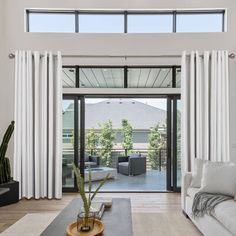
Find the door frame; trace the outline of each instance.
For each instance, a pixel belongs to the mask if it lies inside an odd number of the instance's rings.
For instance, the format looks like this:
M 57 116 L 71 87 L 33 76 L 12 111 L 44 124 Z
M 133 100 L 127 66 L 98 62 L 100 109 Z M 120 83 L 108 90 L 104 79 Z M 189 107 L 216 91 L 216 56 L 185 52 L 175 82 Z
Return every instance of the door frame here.
M 177 94 L 173 95 L 168 95 L 168 99 L 167 104 L 168 108 L 167 109 L 167 139 L 167 148 L 168 152 L 167 159 L 167 190 L 170 191 L 177 192 L 181 192 L 181 187 L 177 185 L 177 101 L 181 99 L 181 95 L 180 94 Z
M 166 192 L 170 191 L 179 192 L 181 188 L 177 188 L 177 182 L 176 161 L 177 160 L 175 156 L 177 152 L 173 149 L 176 148 L 176 140 L 176 131 L 176 127 L 172 127 L 172 119 L 177 119 L 175 108 L 173 111 L 173 105 L 175 100 L 181 97 L 179 94 L 162 94 L 158 95 L 142 94 L 102 94 L 94 94 L 80 95 L 76 94 L 72 95 L 68 95 L 64 94 L 62 99 L 70 100 L 74 100 L 74 161 L 78 168 L 79 155 L 80 157 L 80 171 L 82 176 L 84 177 L 85 143 L 85 99 L 88 98 L 163 98 L 167 99 L 167 159 L 166 182 L 166 191 L 155 190 L 145 191 L 101 191 L 104 192 Z M 74 187 L 63 187 L 63 192 L 78 192 L 75 176 L 74 178 Z M 80 106 L 78 105 L 80 100 Z M 80 132 L 76 132 L 77 129 Z M 173 137 L 171 136 L 173 133 Z

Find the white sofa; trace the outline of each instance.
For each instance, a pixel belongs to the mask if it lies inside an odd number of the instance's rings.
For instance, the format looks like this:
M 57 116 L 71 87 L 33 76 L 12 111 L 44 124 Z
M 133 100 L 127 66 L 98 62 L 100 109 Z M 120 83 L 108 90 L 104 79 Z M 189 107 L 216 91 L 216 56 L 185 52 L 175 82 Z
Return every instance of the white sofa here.
M 182 181 L 182 193 L 181 191 L 182 208 L 184 212 L 192 221 L 201 232 L 206 236 L 229 236 L 236 235 L 236 201 L 232 200 L 225 201 L 217 205 L 214 212 L 212 216 L 206 215 L 202 217 L 192 218 L 192 205 L 195 193 L 199 191 L 199 188 L 190 187 L 192 178 L 192 174 L 189 172 L 183 176 Z

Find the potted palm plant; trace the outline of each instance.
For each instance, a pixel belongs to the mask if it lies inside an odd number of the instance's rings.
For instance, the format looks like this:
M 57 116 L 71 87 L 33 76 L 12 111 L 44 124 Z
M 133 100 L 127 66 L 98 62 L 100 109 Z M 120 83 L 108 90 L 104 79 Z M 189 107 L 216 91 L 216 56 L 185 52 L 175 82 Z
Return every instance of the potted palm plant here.
M 79 214 L 78 219 L 77 226 L 77 230 L 80 231 L 87 232 L 93 229 L 95 217 L 94 213 L 91 208 L 92 202 L 102 186 L 103 186 L 109 177 L 108 173 L 105 178 L 100 182 L 96 190 L 92 193 L 92 176 L 90 167 L 89 169 L 89 174 L 88 189 L 88 193 L 86 194 L 84 182 L 84 178 L 81 175 L 79 168 L 76 167 L 74 163 L 73 164 L 73 169 L 76 177 L 78 190 L 81 196 L 83 203 L 83 207 L 84 211 Z
M 0 190 L 2 190 L 2 194 L 0 194 L 0 206 L 3 206 L 9 204 L 14 203 L 19 201 L 19 182 L 13 180 L 11 176 L 11 171 L 10 162 L 9 158 L 6 157 L 7 147 L 8 149 L 8 144 L 10 140 L 14 130 L 14 126 L 15 122 L 13 120 L 10 125 L 8 127 L 4 135 L 1 146 L 0 147 Z

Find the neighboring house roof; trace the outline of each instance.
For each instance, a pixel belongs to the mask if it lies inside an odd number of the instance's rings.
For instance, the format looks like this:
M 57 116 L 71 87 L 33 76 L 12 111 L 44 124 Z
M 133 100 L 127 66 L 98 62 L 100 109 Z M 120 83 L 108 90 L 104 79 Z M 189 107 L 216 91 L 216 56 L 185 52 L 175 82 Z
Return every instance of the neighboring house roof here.
M 149 129 L 158 123 L 162 125 L 166 123 L 166 111 L 143 103 L 130 99 L 109 99 L 93 104 L 86 104 L 85 119 L 85 128 L 87 129 L 91 128 L 100 129 L 99 123 L 101 124 L 109 120 L 112 120 L 113 128 L 117 129 L 121 128 L 121 123 L 122 119 L 127 119 L 134 129 Z M 63 112 L 63 129 L 73 129 L 73 103 Z

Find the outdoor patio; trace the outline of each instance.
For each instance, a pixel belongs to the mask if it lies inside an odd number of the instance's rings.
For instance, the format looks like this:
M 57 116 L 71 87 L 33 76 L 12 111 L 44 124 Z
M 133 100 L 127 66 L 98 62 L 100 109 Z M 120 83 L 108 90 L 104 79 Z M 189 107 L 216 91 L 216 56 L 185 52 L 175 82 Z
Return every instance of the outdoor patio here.
M 165 170 L 161 171 L 155 170 L 148 170 L 145 174 L 134 176 L 129 176 L 123 175 L 118 173 L 116 179 L 109 179 L 102 188 L 101 190 L 104 191 L 166 191 L 166 172 Z M 93 182 L 93 190 L 98 186 L 99 182 L 100 181 L 95 181 L 97 182 Z

